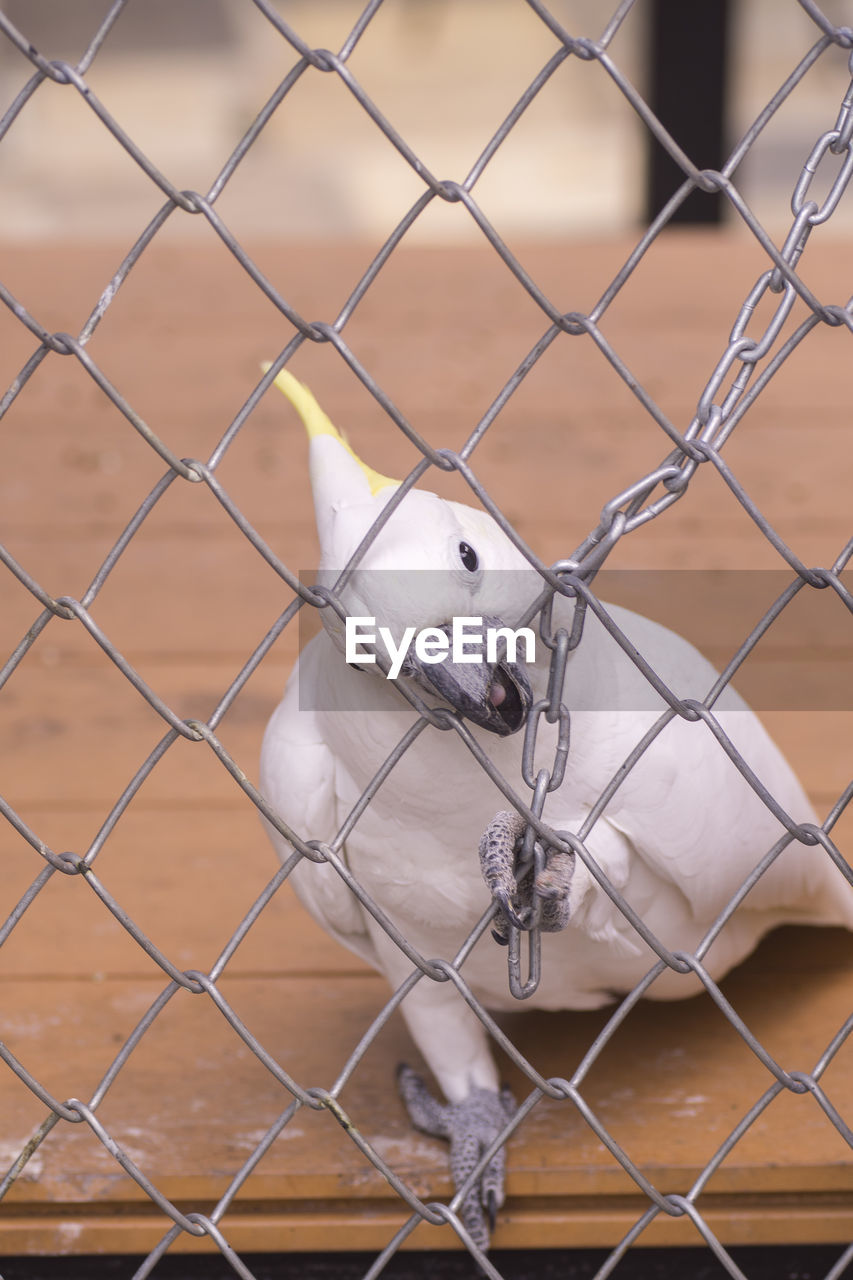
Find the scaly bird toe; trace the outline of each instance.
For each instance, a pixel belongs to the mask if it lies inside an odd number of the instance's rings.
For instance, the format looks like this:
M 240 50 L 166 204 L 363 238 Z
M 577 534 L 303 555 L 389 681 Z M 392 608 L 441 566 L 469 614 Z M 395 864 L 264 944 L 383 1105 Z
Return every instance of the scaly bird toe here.
M 500 908 L 492 932 L 496 942 L 506 944 L 510 926 L 523 931 L 531 928 L 537 914 L 539 927 L 546 932 L 556 932 L 565 928 L 570 918 L 570 890 L 574 866 L 574 855 L 552 848 L 548 848 L 544 867 L 536 873 L 532 867 L 517 881 L 516 851 L 526 829 L 525 820 L 514 811 L 501 811 L 492 819 L 480 840 L 479 853 L 482 874 L 487 887 Z
M 548 848 L 546 867 L 537 875 L 535 882 L 535 893 L 540 905 L 540 926 L 544 932 L 558 932 L 568 925 L 571 913 L 570 902 L 570 892 L 574 866 L 575 856 L 553 848 Z
M 482 875 L 488 889 L 501 910 L 495 920 L 493 935 L 498 942 L 506 943 L 509 924 L 522 930 L 527 924 L 512 905 L 517 892 L 515 868 L 517 842 L 523 836 L 526 823 L 515 811 L 502 811 L 495 815 L 481 837 L 479 848 L 479 855 Z
M 457 1191 L 467 1182 L 486 1149 L 514 1115 L 517 1105 L 506 1087 L 499 1092 L 476 1087 L 460 1102 L 454 1104 L 440 1103 L 429 1092 L 421 1076 L 405 1064 L 398 1068 L 397 1077 L 400 1094 L 412 1122 L 420 1131 L 449 1141 L 451 1174 Z M 504 1200 L 505 1152 L 501 1146 L 466 1193 L 459 1207 L 459 1216 L 477 1246 L 484 1251 L 488 1248 L 497 1213 Z

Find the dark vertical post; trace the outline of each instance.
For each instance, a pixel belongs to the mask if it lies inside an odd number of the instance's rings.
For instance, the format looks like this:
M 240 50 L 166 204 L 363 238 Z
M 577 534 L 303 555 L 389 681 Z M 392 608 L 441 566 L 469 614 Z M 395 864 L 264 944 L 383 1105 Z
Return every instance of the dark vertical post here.
M 725 106 L 727 73 L 727 41 L 731 0 L 651 0 L 650 85 L 649 105 L 675 140 L 699 168 L 720 168 L 725 158 Z M 684 180 L 683 172 L 656 140 L 650 137 L 647 179 L 646 216 L 651 221 Z M 671 220 L 680 223 L 718 223 L 722 217 L 724 197 L 717 193 L 692 192 Z

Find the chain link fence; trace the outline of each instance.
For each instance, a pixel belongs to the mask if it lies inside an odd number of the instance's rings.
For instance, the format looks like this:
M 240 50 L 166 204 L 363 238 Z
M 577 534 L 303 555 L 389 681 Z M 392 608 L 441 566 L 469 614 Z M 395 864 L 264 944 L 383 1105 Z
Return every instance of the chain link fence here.
M 182 189 L 158 166 L 93 91 L 87 76 L 120 25 L 131 0 L 114 0 L 77 64 L 49 58 L 0 10 L 0 31 L 29 77 L 0 120 L 0 155 L 47 85 L 79 99 L 159 193 L 161 206 L 116 268 L 79 332 L 55 332 L 0 283 L 8 328 L 25 332 L 30 351 L 0 400 L 3 423 L 14 432 L 16 405 L 44 361 L 74 361 L 162 464 L 162 474 L 80 594 L 53 594 L 36 571 L 0 545 L 6 583 L 30 593 L 32 620 L 4 661 L 0 685 L 8 694 L 47 636 L 67 626 L 100 651 L 162 722 L 162 737 L 117 794 L 88 849 L 67 853 L 49 846 L 16 805 L 0 798 L 9 858 L 30 860 L 33 878 L 0 929 L 0 948 L 27 931 L 29 910 L 51 883 L 79 880 L 162 973 L 162 988 L 104 1068 L 99 1085 L 86 1100 L 59 1096 L 4 1042 L 0 1049 L 6 1072 L 43 1104 L 43 1122 L 13 1157 L 0 1187 L 4 1197 L 31 1163 L 51 1160 L 51 1133 L 59 1127 L 85 1127 L 111 1156 L 117 1176 L 132 1180 L 162 1215 L 163 1237 L 135 1273 L 136 1280 L 155 1273 L 161 1257 L 190 1236 L 220 1250 L 238 1276 L 251 1280 L 252 1266 L 229 1244 L 229 1222 L 258 1165 L 303 1108 L 331 1113 L 370 1165 L 388 1181 L 411 1216 L 365 1270 L 365 1280 L 379 1276 L 419 1223 L 448 1224 L 493 1280 L 502 1273 L 475 1245 L 457 1214 L 458 1203 L 426 1202 L 349 1116 L 340 1097 L 409 988 L 392 995 L 330 1082 L 294 1077 L 229 1001 L 223 982 L 235 954 L 302 858 L 324 858 L 350 884 L 341 836 L 318 849 L 310 832 L 287 832 L 253 783 L 254 762 L 231 757 L 219 730 L 250 679 L 303 609 L 326 607 L 328 599 L 303 583 L 286 547 L 270 547 L 219 479 L 220 465 L 281 370 L 305 344 L 327 344 L 422 456 L 409 481 L 452 470 L 534 564 L 552 593 L 580 592 L 608 623 L 593 586 L 596 573 L 625 538 L 690 498 L 691 483 L 701 468 L 713 468 L 774 550 L 786 577 L 784 591 L 732 654 L 716 688 L 704 702 L 682 702 L 648 671 L 670 706 L 656 733 L 674 716 L 703 719 L 787 833 L 783 841 L 817 845 L 851 878 L 832 832 L 853 793 L 853 784 L 837 797 L 819 826 L 796 824 L 732 748 L 713 715 L 714 700 L 796 596 L 813 592 L 833 592 L 849 611 L 853 600 L 843 577 L 853 540 L 826 569 L 804 563 L 778 532 L 727 460 L 724 445 L 782 366 L 822 327 L 853 328 L 853 305 L 828 304 L 814 293 L 797 269 L 813 233 L 822 236 L 845 198 L 853 167 L 853 84 L 841 99 L 826 100 L 825 118 L 791 194 L 790 226 L 778 244 L 738 189 L 738 171 L 774 115 L 808 78 L 851 57 L 853 29 L 836 26 L 812 0 L 795 0 L 813 25 L 813 42 L 716 172 L 701 168 L 662 126 L 620 67 L 618 36 L 636 0 L 622 0 L 593 33 L 574 30 L 572 12 L 531 0 L 526 3 L 551 35 L 552 51 L 463 178 L 448 180 L 435 175 L 350 69 L 351 54 L 370 34 L 382 0 L 371 0 L 337 51 L 312 48 L 271 0 L 253 0 L 289 69 L 204 193 Z M 742 1021 L 701 965 L 705 949 L 739 904 L 729 902 L 694 956 L 673 956 L 638 918 L 633 921 L 660 959 L 654 970 L 616 1007 L 571 1079 L 544 1078 L 469 994 L 475 1011 L 531 1087 L 503 1138 L 508 1142 L 544 1097 L 580 1114 L 647 1199 L 647 1207 L 597 1272 L 604 1280 L 660 1217 L 688 1218 L 727 1276 L 744 1275 L 710 1225 L 704 1206 L 707 1184 L 780 1093 L 810 1094 L 847 1145 L 852 1131 L 822 1086 L 822 1077 L 853 1029 L 852 1014 L 805 1071 L 781 1064 Z M 552 77 L 569 75 L 579 61 L 608 78 L 647 132 L 678 164 L 684 179 L 588 313 L 564 313 L 545 280 L 532 278 L 478 201 L 478 181 Z M 291 304 L 287 279 L 270 279 L 219 214 L 218 201 L 275 114 L 288 111 L 291 93 L 304 77 L 332 77 L 415 175 L 421 191 L 379 249 L 334 320 L 310 322 Z M 541 331 L 458 452 L 436 447 L 413 426 L 347 343 L 347 327 L 388 261 L 426 211 L 442 201 L 478 232 L 541 312 Z M 168 223 L 182 218 L 205 220 L 219 244 L 290 326 L 292 335 L 206 459 L 181 458 L 93 357 L 89 345 L 131 272 Z M 107 584 L 121 590 L 123 558 L 163 499 L 182 485 L 203 486 L 290 592 L 290 603 L 231 680 L 209 718 L 187 718 L 136 667 L 98 620 L 98 597 Z M 181 742 L 216 759 L 225 782 L 289 835 L 297 852 L 270 880 L 207 972 L 189 968 L 155 943 L 96 867 L 151 775 L 169 770 Z M 660 460 L 614 495 L 603 493 L 600 521 L 579 546 L 557 564 L 544 564 L 521 540 L 478 476 L 476 456 L 496 419 L 552 343 L 589 340 L 660 432 Z M 712 1159 L 684 1193 L 670 1194 L 626 1150 L 585 1098 L 583 1081 L 650 983 L 665 968 L 697 973 L 715 1003 L 767 1070 L 765 1090 L 748 1099 Z M 229 1172 L 227 1191 L 206 1211 L 174 1202 L 109 1126 L 107 1099 L 128 1062 L 179 994 L 209 1003 L 282 1089 L 283 1110 Z M 718 361 L 697 391 L 691 421 L 675 424 L 628 367 L 601 327 L 606 313 L 684 201 L 694 191 L 723 194 L 730 215 L 760 247 L 766 264 L 720 339 Z M 460 721 L 453 726 L 473 750 L 471 767 L 487 770 L 530 818 L 531 831 L 556 839 L 540 819 L 546 791 L 562 777 L 568 743 L 562 740 L 551 769 L 503 780 Z M 474 939 L 437 965 L 416 954 L 357 883 L 351 889 L 413 960 L 412 981 L 451 981 L 465 992 L 465 961 Z M 550 723 L 569 716 L 560 698 L 571 638 L 548 635 L 547 613 L 542 633 L 552 645 L 552 703 L 530 718 L 524 760 L 531 758 L 542 713 Z M 512 936 L 510 981 L 521 995 L 525 982 L 518 935 Z M 853 1260 L 853 1243 L 826 1274 L 837 1280 Z M 615 776 L 592 813 L 594 822 L 620 781 Z M 415 738 L 412 734 L 386 763 L 387 773 Z M 536 930 L 532 931 L 531 963 L 536 970 Z M 583 852 L 584 830 L 570 847 Z

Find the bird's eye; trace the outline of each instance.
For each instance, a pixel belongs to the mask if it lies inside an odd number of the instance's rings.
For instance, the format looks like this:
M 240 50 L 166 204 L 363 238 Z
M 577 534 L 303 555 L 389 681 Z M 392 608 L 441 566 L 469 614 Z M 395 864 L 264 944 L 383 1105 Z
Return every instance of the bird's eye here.
M 479 565 L 479 560 L 476 551 L 467 543 L 463 541 L 459 543 L 458 549 L 459 555 L 463 565 L 468 571 L 472 572 L 476 571 Z

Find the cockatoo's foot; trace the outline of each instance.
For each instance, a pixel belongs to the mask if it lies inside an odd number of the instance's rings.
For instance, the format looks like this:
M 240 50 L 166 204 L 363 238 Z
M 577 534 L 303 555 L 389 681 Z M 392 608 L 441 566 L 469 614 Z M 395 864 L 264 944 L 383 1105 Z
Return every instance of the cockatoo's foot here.
M 525 931 L 531 927 L 537 906 L 539 911 L 538 927 L 547 932 L 556 932 L 566 927 L 570 917 L 570 891 L 575 856 L 552 849 L 547 850 L 546 865 L 537 875 L 532 867 L 520 880 L 516 881 L 516 847 L 524 835 L 526 824 L 523 818 L 514 811 L 502 811 L 494 817 L 481 838 L 479 852 L 482 874 L 490 892 L 501 908 L 501 914 L 496 918 L 493 935 L 501 944 L 506 942 L 510 924 Z
M 398 1089 L 413 1125 L 429 1135 L 444 1138 L 450 1142 L 450 1167 L 455 1187 L 459 1188 L 467 1179 L 486 1149 L 515 1113 L 517 1106 L 508 1087 L 498 1092 L 483 1088 L 474 1088 L 462 1102 L 454 1104 L 439 1103 L 429 1092 L 421 1076 L 404 1063 L 397 1070 Z M 487 1251 L 498 1211 L 504 1200 L 505 1151 L 501 1147 L 465 1196 L 459 1211 L 462 1222 L 480 1249 Z

